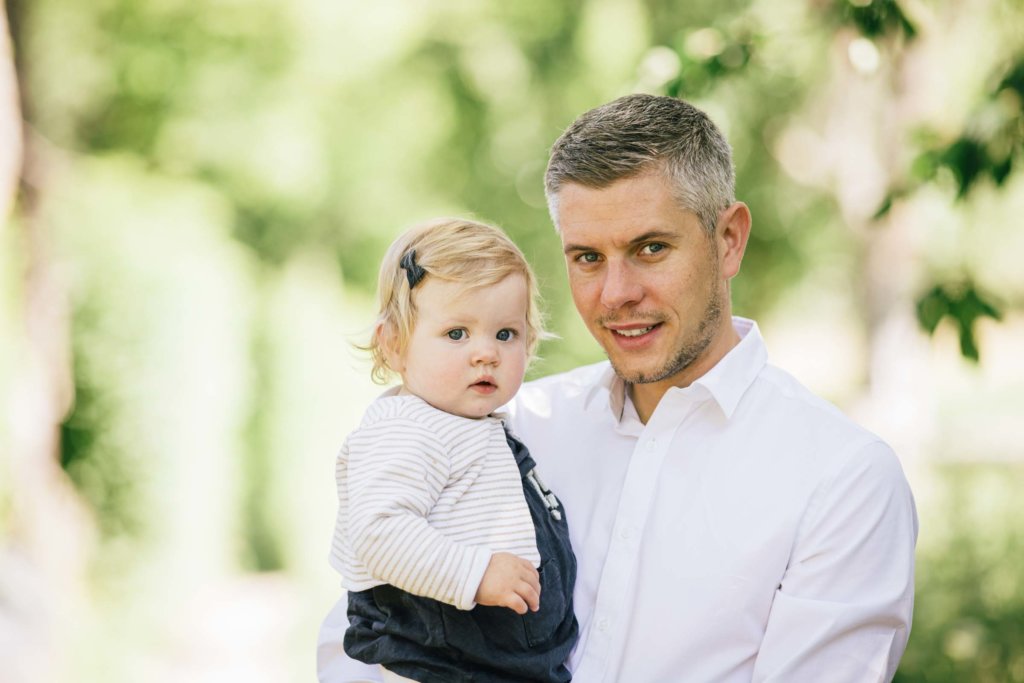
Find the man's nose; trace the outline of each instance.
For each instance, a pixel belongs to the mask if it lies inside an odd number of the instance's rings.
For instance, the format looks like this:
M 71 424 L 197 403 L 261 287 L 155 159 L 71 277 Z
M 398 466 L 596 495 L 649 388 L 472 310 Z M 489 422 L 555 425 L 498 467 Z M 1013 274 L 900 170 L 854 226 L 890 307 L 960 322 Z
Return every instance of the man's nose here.
M 601 293 L 601 302 L 604 307 L 610 310 L 614 310 L 626 305 L 639 302 L 643 296 L 642 284 L 626 262 L 608 262 Z

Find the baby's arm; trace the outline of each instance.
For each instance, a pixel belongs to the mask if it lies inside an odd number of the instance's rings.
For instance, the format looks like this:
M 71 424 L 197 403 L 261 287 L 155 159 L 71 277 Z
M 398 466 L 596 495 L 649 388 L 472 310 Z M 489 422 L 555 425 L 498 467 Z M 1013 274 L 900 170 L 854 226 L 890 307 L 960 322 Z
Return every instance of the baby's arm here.
M 522 613 L 539 605 L 539 581 L 536 571 L 529 562 L 508 553 L 493 554 L 487 547 L 458 544 L 429 525 L 425 519 L 440 496 L 450 474 L 448 455 L 436 437 L 421 425 L 402 421 L 387 421 L 364 427 L 349 440 L 349 458 L 346 479 L 349 512 L 348 529 L 354 552 L 374 577 L 413 594 L 430 597 L 463 609 L 471 609 L 476 603 L 506 606 Z
M 483 605 L 508 607 L 519 614 L 525 614 L 528 609 L 536 612 L 539 608 L 540 591 L 539 574 L 529 561 L 509 553 L 502 552 L 492 555 L 490 562 L 477 590 L 475 601 Z

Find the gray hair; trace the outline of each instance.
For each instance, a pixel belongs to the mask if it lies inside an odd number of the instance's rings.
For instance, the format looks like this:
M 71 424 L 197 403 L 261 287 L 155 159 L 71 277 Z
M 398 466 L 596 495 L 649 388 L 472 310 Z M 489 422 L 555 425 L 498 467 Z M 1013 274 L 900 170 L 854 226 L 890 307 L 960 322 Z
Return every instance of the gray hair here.
M 620 98 L 582 114 L 554 143 L 545 177 L 545 191 L 552 220 L 558 225 L 558 194 L 565 184 L 574 183 L 599 190 L 619 180 L 638 176 L 648 172 L 662 172 L 672 185 L 676 199 L 682 207 L 696 213 L 707 233 L 713 235 L 720 211 L 734 202 L 735 177 L 730 146 L 720 131 L 704 112 L 684 101 L 670 97 L 635 94 Z

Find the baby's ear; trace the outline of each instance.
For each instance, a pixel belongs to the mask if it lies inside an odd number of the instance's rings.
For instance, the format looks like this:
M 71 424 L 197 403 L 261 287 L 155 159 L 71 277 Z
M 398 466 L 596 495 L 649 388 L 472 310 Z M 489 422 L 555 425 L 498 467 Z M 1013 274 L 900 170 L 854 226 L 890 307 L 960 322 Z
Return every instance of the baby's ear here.
M 393 371 L 400 374 L 404 371 L 403 355 L 400 350 L 399 336 L 397 331 L 392 324 L 382 323 L 377 324 L 374 331 L 375 340 L 381 350 L 389 368 Z

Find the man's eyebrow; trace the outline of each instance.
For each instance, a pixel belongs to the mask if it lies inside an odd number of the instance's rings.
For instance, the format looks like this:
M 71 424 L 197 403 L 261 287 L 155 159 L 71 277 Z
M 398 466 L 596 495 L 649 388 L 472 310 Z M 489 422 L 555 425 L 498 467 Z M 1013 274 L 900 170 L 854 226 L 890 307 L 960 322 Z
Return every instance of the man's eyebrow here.
M 588 251 L 593 251 L 593 248 L 588 246 L 576 244 L 566 244 L 563 248 L 563 253 L 567 254 L 571 252 Z
M 651 230 L 636 237 L 630 240 L 629 244 L 634 246 L 643 243 L 660 240 L 665 241 L 670 241 L 678 238 L 678 234 L 676 232 L 664 230 Z
M 629 240 L 628 246 L 636 246 L 647 242 L 660 240 L 667 241 L 678 239 L 678 235 L 676 232 L 664 230 L 650 230 Z M 594 251 L 594 247 L 578 244 L 574 244 L 570 243 L 565 245 L 563 249 L 563 253 Z

